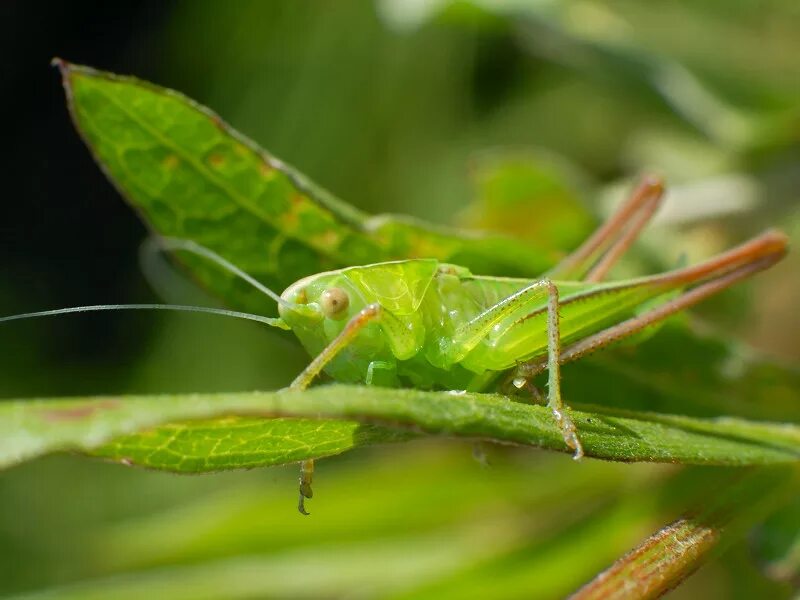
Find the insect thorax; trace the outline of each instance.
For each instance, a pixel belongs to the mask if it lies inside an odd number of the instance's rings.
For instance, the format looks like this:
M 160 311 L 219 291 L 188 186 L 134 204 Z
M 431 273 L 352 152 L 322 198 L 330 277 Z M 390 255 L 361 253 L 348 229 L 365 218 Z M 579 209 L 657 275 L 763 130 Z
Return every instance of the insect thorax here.
M 413 260 L 357 267 L 319 275 L 299 282 L 284 293 L 284 298 L 292 302 L 299 298 L 312 305 L 333 289 L 343 291 L 349 299 L 347 309 L 335 319 L 320 317 L 315 321 L 297 318 L 290 313 L 282 313 L 300 341 L 312 355 L 316 356 L 343 330 L 347 322 L 368 304 L 377 303 L 382 305 L 385 315 L 381 322 L 368 325 L 330 362 L 325 371 L 337 381 L 392 386 L 410 386 L 421 388 L 465 389 L 480 370 L 480 365 L 468 369 L 458 363 L 448 351 L 448 345 L 457 329 L 505 296 L 525 285 L 524 281 L 473 277 L 466 269 L 429 260 Z

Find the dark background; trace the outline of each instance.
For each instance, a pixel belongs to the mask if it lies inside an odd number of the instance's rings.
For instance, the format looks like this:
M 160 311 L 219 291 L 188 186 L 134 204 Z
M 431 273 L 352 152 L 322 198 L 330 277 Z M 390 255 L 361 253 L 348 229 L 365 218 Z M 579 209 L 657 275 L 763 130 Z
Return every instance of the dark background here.
M 57 70 L 47 67 L 53 57 L 62 56 L 78 63 L 95 64 L 116 72 L 136 73 L 147 79 L 158 79 L 160 53 L 158 39 L 174 7 L 169 2 L 79 3 L 5 2 L 0 7 L 0 49 L 6 58 L 1 67 L 4 92 L 0 98 L 7 142 L 4 164 L 6 187 L 0 244 L 5 293 L 1 300 L 5 313 L 64 306 L 131 301 L 131 296 L 142 296 L 135 250 L 145 230 L 100 171 L 76 133 L 69 118 Z M 96 314 L 88 318 L 80 316 L 49 322 L 44 359 L 100 361 L 111 351 L 122 360 L 135 355 L 158 317 L 122 319 L 116 315 Z

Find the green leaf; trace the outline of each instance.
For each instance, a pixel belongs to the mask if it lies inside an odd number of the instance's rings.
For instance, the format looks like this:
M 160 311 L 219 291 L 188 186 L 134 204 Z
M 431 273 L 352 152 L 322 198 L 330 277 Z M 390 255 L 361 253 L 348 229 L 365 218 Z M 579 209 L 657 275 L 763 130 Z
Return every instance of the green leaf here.
M 572 600 L 620 599 L 631 598 L 631 582 L 635 582 L 635 598 L 657 598 L 678 585 L 701 566 L 711 556 L 719 553 L 733 541 L 742 537 L 748 529 L 795 493 L 800 482 L 797 469 L 761 469 L 737 477 L 704 501 L 702 507 L 666 526 L 603 572 L 572 596 Z
M 518 403 L 498 395 L 399 390 L 332 385 L 301 392 L 288 391 L 195 395 L 108 397 L 70 400 L 48 399 L 11 401 L 0 404 L 0 466 L 9 466 L 48 452 L 70 450 L 87 452 L 122 462 L 181 472 L 199 472 L 277 464 L 336 454 L 360 445 L 401 440 L 415 432 L 511 443 L 568 451 L 547 407 Z M 672 462 L 713 465 L 758 465 L 792 463 L 800 459 L 800 427 L 727 419 L 703 420 L 684 417 L 608 410 L 594 407 L 590 411 L 572 411 L 588 456 L 621 461 Z M 301 420 L 257 419 L 253 417 L 289 417 Z
M 571 249 L 577 247 L 590 233 L 596 222 L 587 208 L 585 176 L 563 158 L 542 150 L 480 152 L 472 161 L 470 175 L 477 194 L 475 201 L 465 210 L 459 222 L 467 227 L 488 230 L 513 236 L 547 248 Z
M 503 236 L 435 227 L 413 219 L 384 215 L 370 217 L 332 196 L 225 124 L 220 117 L 177 92 L 140 81 L 58 61 L 74 122 L 104 172 L 154 231 L 165 236 L 191 239 L 215 251 L 266 284 L 280 290 L 304 276 L 338 267 L 412 257 L 436 258 L 462 264 L 488 274 L 534 275 L 553 263 L 557 253 Z M 178 254 L 198 280 L 233 306 L 263 311 L 268 302 L 228 274 L 196 257 Z
M 335 455 L 360 446 L 403 441 L 416 437 L 414 432 L 346 420 L 320 420 L 289 418 L 261 418 L 232 416 L 226 418 L 167 424 L 141 433 L 123 436 L 93 450 L 92 454 L 118 461 L 178 472 L 207 472 L 292 463 L 311 457 L 315 458 Z

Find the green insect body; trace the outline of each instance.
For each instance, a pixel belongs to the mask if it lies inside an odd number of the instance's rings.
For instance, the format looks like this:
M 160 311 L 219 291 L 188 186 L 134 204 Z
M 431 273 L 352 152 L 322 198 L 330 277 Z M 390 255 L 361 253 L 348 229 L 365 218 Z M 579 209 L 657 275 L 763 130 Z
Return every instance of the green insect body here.
M 307 277 L 290 286 L 279 299 L 280 325 L 289 327 L 314 358 L 292 384 L 295 389 L 305 389 L 323 369 L 337 381 L 476 391 L 486 390 L 507 372 L 514 386 L 537 393 L 529 378 L 547 369 L 548 373 L 547 401 L 565 443 L 577 460 L 585 454 L 577 430 L 560 395 L 560 365 L 637 333 L 779 261 L 787 251 L 787 237 L 773 230 L 700 264 L 652 276 L 604 284 L 602 280 L 654 213 L 664 190 L 658 180 L 645 180 L 629 199 L 593 236 L 540 280 L 475 276 L 466 268 L 432 259 L 415 259 L 348 268 Z M 301 469 L 299 511 L 306 515 L 304 500 L 312 496 L 313 461 L 304 461 Z M 562 281 L 560 275 L 575 276 Z
M 548 349 L 547 326 L 547 289 L 543 281 L 475 276 L 465 268 L 432 260 L 407 260 L 344 269 L 307 277 L 288 288 L 281 297 L 288 303 L 304 305 L 308 310 L 298 311 L 281 304 L 279 314 L 312 356 L 317 356 L 340 335 L 348 322 L 369 305 L 381 305 L 381 319 L 366 326 L 324 369 L 336 381 L 422 388 L 467 389 L 478 392 L 495 382 L 498 376 L 522 362 L 545 356 Z M 568 344 L 633 315 L 643 304 L 665 294 L 677 285 L 643 279 L 612 283 L 555 282 L 560 298 L 561 343 Z M 342 297 L 333 311 L 324 304 L 332 293 Z

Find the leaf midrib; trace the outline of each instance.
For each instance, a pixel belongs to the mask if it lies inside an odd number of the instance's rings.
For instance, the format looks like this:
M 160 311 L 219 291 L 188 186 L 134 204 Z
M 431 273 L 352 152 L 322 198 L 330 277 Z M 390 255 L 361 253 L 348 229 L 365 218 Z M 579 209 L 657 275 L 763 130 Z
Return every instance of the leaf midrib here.
M 172 142 L 169 138 L 162 135 L 137 115 L 129 110 L 100 87 L 95 87 L 97 92 L 161 144 L 177 154 L 180 158 L 193 167 L 198 174 L 233 200 L 241 209 L 245 210 L 283 235 L 317 252 L 328 252 L 329 248 L 320 248 L 316 246 L 307 239 L 288 232 L 271 219 L 243 196 L 231 188 L 204 165 L 180 146 Z M 251 148 L 247 148 L 247 152 L 255 155 L 258 160 L 264 161 L 263 157 L 254 152 Z M 319 209 L 324 211 L 335 221 L 334 217 L 327 208 L 317 205 Z M 311 201 L 307 193 L 298 190 L 307 201 Z M 275 171 L 285 175 L 278 169 L 270 165 Z

